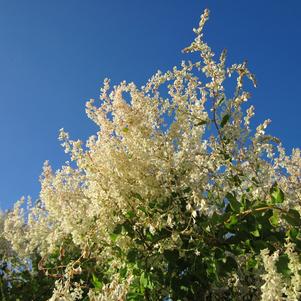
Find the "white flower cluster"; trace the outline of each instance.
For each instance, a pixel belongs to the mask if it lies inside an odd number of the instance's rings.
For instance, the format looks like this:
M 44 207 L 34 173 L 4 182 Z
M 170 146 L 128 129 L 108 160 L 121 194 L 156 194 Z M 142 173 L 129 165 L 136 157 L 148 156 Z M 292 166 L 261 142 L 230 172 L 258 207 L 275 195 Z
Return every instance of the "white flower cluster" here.
M 301 268 L 300 257 L 294 250 L 294 245 L 290 242 L 286 244 L 285 253 L 289 259 L 288 267 L 291 274 L 289 278 L 285 278 L 277 269 L 276 265 L 279 259 L 279 250 L 270 255 L 267 249 L 262 250 L 261 254 L 264 266 L 266 273 L 261 276 L 265 282 L 261 287 L 262 295 L 261 300 L 288 300 L 292 301 L 295 300 L 299 300 L 301 296 Z
M 126 279 L 122 284 L 117 280 L 119 279 L 114 279 L 108 284 L 103 287 L 100 292 L 96 292 L 91 290 L 89 293 L 89 300 L 94 301 L 111 301 L 122 300 L 126 300 L 126 296 L 128 291 L 128 288 L 131 282 L 131 278 Z
M 112 240 L 111 234 L 116 226 L 124 221 L 124 217 L 134 212 L 138 216 L 132 230 L 144 229 L 139 235 L 154 235 L 163 228 L 168 228 L 171 234 L 156 243 L 153 252 L 161 252 L 173 248 L 181 248 L 181 235 L 189 235 L 192 241 L 198 239 L 193 235 L 195 219 L 201 215 L 211 217 L 214 213 L 222 214 L 221 206 L 228 191 L 234 191 L 238 198 L 254 200 L 269 198 L 269 189 L 276 181 L 287 197 L 281 207 L 299 209 L 301 190 L 301 159 L 299 150 L 294 150 L 292 156 L 286 155 L 282 146 L 272 137 L 264 135 L 269 120 L 258 126 L 254 137 L 250 136 L 250 120 L 254 114 L 254 107 L 242 108 L 251 94 L 242 90 L 243 77 L 247 77 L 255 83 L 254 77 L 247 68 L 246 63 L 225 67 L 226 51 L 221 54 L 219 61 L 215 61 L 213 51 L 203 40 L 202 29 L 210 13 L 206 10 L 201 19 L 195 41 L 184 52 L 200 52 L 202 63 L 185 62 L 167 73 L 158 72 L 140 89 L 133 83 L 124 83 L 111 87 L 109 80 L 105 79 L 98 105 L 93 99 L 86 104 L 87 115 L 99 128 L 97 134 L 89 138 L 86 144 L 72 140 L 62 128 L 59 138 L 72 161 L 54 172 L 46 161 L 41 178 L 40 201 L 24 210 L 21 201 L 16 204 L 13 211 L 8 214 L 5 225 L 5 236 L 19 256 L 25 257 L 36 251 L 42 256 L 41 269 L 50 274 L 55 272 L 46 269 L 43 264 L 53 252 L 60 250 L 62 259 L 66 240 L 80 251 L 80 258 L 72 259 L 64 270 L 64 276 L 57 281 L 51 300 L 80 300 L 83 294 L 84 280 L 80 282 L 74 280 L 82 261 L 92 257 L 97 265 L 109 260 L 111 270 L 123 264 L 117 260 L 111 261 L 115 251 L 111 248 Z M 290 261 L 289 268 L 293 275 L 287 283 L 276 270 L 279 251 L 271 255 L 266 250 L 261 253 L 266 272 L 262 277 L 262 300 L 282 300 L 282 293 L 290 300 L 297 300 L 300 296 L 299 258 L 288 243 L 286 251 Z M 109 283 L 103 286 L 102 290 L 90 289 L 89 294 L 90 300 L 123 300 L 131 281 L 130 277 L 121 283 L 116 272 Z M 236 91 L 233 97 L 227 97 L 224 91 L 224 81 L 234 73 L 237 73 Z M 179 209 L 184 196 L 186 213 L 191 216 L 188 226 L 180 231 L 175 225 L 183 223 Z M 126 253 L 130 248 L 132 241 L 128 236 L 120 235 L 113 242 Z M 169 200 L 165 207 L 151 215 L 143 208 L 152 208 L 152 203 L 164 204 Z M 168 97 L 159 95 L 162 86 L 168 89 Z M 197 75 L 200 70 L 205 74 L 204 83 Z M 234 276 L 234 286 L 238 286 L 239 276 Z M 197 257 L 203 256 L 195 250 Z M 239 180 L 239 186 L 233 179 Z
M 269 254 L 269 250 L 265 249 L 261 251 L 261 255 L 263 260 L 264 267 L 267 273 L 262 276 L 262 277 L 265 282 L 262 286 L 261 288 L 262 292 L 262 300 L 273 301 L 278 301 L 283 300 L 282 296 L 283 286 L 284 288 L 284 283 L 281 276 L 277 271 L 276 267 L 276 263 L 279 257 L 279 251 L 274 252 L 270 257 Z

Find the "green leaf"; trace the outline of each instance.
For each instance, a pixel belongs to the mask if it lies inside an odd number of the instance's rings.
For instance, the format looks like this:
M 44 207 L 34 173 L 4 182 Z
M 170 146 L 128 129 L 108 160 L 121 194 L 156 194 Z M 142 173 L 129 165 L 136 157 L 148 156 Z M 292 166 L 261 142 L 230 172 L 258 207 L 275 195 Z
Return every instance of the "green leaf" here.
M 296 239 L 299 233 L 299 231 L 297 229 L 293 228 L 289 230 L 289 237 L 292 239 Z
M 267 248 L 268 246 L 267 242 L 262 240 L 252 240 L 251 243 L 252 248 L 256 251 L 255 252 L 259 253 L 260 251 L 261 250 Z
M 236 198 L 233 194 L 228 192 L 226 196 L 226 197 L 228 200 L 230 204 L 231 208 L 234 212 L 239 212 L 241 207 L 241 203 L 240 202 L 236 200 Z
M 141 292 L 144 292 L 145 288 L 147 288 L 148 282 L 148 280 L 144 273 L 145 272 L 143 272 L 140 277 L 140 286 Z
M 230 229 L 231 228 L 238 223 L 238 219 L 236 215 L 232 215 L 232 217 L 231 215 L 229 219 L 225 224 L 226 228 Z
M 279 215 L 277 211 L 274 211 L 273 214 L 269 219 L 270 224 L 275 227 L 277 227 L 279 224 Z
M 220 126 L 222 127 L 220 128 L 223 128 L 229 120 L 230 119 L 230 115 L 228 114 L 227 114 L 223 116 Z
M 270 190 L 270 194 L 272 199 L 272 203 L 274 204 L 283 203 L 284 199 L 284 194 L 282 190 L 277 186 L 277 183 L 275 183 Z
M 144 272 L 142 272 L 142 275 L 141 273 L 139 281 L 140 286 L 140 290 L 142 293 L 146 290 L 144 289 L 153 289 L 154 286 L 149 276 L 149 275 Z
M 258 229 L 258 222 L 254 215 L 250 215 L 245 217 L 244 218 L 245 222 L 243 227 L 240 228 L 244 229 L 246 232 L 251 231 L 256 231 L 254 230 Z
M 121 278 L 125 278 L 125 277 L 127 273 L 127 267 L 124 267 L 119 270 L 119 274 Z
M 103 285 L 103 283 L 96 277 L 94 273 L 92 275 L 92 283 L 97 290 L 101 290 L 101 289 Z
M 111 240 L 114 242 L 117 240 L 118 234 L 112 233 L 110 235 Z
M 136 261 L 138 254 L 138 250 L 134 248 L 135 249 L 130 249 L 127 254 L 127 260 L 132 263 L 134 263 Z
M 126 220 L 122 225 L 122 228 L 125 233 L 126 231 L 126 233 L 129 237 L 134 238 L 135 236 L 135 230 L 134 232 L 132 224 L 128 221 L 130 220 Z
M 283 275 L 287 277 L 289 277 L 291 272 L 290 271 L 289 266 L 288 268 L 289 259 L 287 254 L 282 254 L 284 255 L 280 255 L 277 262 L 276 263 L 277 271 Z
M 225 214 L 223 215 L 218 214 L 215 212 L 214 212 L 211 217 L 209 223 L 210 221 L 210 224 L 214 226 L 215 225 L 221 222 L 223 222 L 222 219 L 224 216 L 225 218 Z M 207 226 L 207 224 L 205 221 L 205 224 L 202 225 L 206 228 Z M 227 221 L 227 218 L 226 219 Z
M 154 235 L 152 233 L 151 234 L 149 230 L 147 230 L 146 235 L 146 239 L 149 241 L 153 241 L 154 239 Z
M 294 209 L 290 209 L 287 213 L 283 215 L 284 218 L 290 225 L 295 226 L 299 226 L 301 225 L 301 221 L 299 212 L 298 211 Z
M 256 259 L 252 258 L 250 258 L 247 262 L 247 268 L 248 270 L 252 269 L 256 267 L 257 263 Z
M 126 218 L 131 219 L 134 217 L 135 217 L 135 215 L 134 211 L 130 210 L 131 211 L 128 211 L 125 215 Z
M 260 233 L 258 229 L 255 230 L 250 232 L 254 237 L 260 237 Z

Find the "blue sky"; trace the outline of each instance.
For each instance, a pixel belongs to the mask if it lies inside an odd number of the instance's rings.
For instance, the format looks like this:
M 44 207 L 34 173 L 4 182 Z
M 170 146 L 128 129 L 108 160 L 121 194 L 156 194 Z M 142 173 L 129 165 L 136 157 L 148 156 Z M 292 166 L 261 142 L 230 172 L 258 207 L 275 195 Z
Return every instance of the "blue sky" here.
M 69 0 L 34 1 L 0 0 L 0 135 L 1 139 L 0 158 L 0 207 L 5 210 L 24 194 L 37 198 L 40 186 L 38 180 L 44 160 L 49 160 L 56 169 L 67 159 L 57 139 L 59 129 L 63 127 L 75 138 L 85 139 L 96 130 L 85 114 L 84 105 L 89 98 L 97 98 L 104 78 L 109 76 L 115 84 L 122 80 L 133 81 L 140 85 L 158 69 L 167 70 L 186 58 L 180 51 L 190 43 L 194 36 L 191 29 L 197 25 L 200 13 L 207 7 L 211 10 L 211 17 L 205 31 L 207 42 L 218 52 L 224 47 L 228 49 L 230 63 L 248 59 L 250 69 L 257 75 L 258 85 L 251 101 L 256 107 L 256 123 L 268 117 L 272 119 L 270 133 L 279 137 L 288 149 L 301 146 L 301 132 L 299 128 L 301 107 L 300 87 L 301 19 L 301 2 L 297 0 L 284 1 L 258 0 L 249 1 L 233 0 L 229 1 L 173 0 L 91 0 L 87 1 Z

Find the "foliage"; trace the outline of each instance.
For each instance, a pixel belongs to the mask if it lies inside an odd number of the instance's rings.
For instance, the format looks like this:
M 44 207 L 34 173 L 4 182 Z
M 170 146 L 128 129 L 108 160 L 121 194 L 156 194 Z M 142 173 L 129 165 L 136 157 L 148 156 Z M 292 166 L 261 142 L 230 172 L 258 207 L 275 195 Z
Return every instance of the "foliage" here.
M 17 301 L 26 300 L 39 301 L 46 300 L 51 297 L 54 286 L 54 282 L 53 279 L 46 277 L 43 272 L 38 270 L 38 263 L 41 259 L 39 255 L 35 253 L 31 254 L 31 256 L 25 260 L 21 260 L 12 249 L 10 244 L 3 236 L 3 228 L 6 215 L 2 213 L 0 215 L 1 250 L 0 257 L 0 295 L 2 301 Z
M 54 173 L 47 162 L 41 179 L 40 200 L 25 212 L 20 201 L 5 221 L 5 236 L 20 258 L 31 258 L 35 252 L 42 257 L 37 267 L 48 277 L 56 277 L 55 287 L 49 300 L 126 300 L 130 301 L 147 300 L 299 300 L 301 291 L 300 260 L 301 241 L 300 196 L 301 163 L 300 150 L 296 149 L 288 156 L 279 140 L 264 133 L 270 120 L 263 121 L 252 133 L 249 122 L 254 114 L 253 106 L 244 108 L 251 94 L 242 87 L 248 79 L 256 86 L 254 75 L 248 70 L 246 62 L 227 67 L 225 49 L 217 60 L 211 49 L 203 40 L 203 27 L 210 14 L 206 9 L 195 32 L 196 38 L 183 52 L 200 54 L 201 61 L 184 63 L 165 73 L 159 71 L 140 89 L 133 83 L 124 82 L 111 88 L 109 80 L 105 80 L 98 106 L 92 100 L 87 103 L 87 114 L 99 127 L 97 134 L 89 138 L 85 146 L 81 141 L 73 141 L 63 129 L 59 137 L 72 161 Z M 227 81 L 231 76 L 236 78 L 234 85 Z

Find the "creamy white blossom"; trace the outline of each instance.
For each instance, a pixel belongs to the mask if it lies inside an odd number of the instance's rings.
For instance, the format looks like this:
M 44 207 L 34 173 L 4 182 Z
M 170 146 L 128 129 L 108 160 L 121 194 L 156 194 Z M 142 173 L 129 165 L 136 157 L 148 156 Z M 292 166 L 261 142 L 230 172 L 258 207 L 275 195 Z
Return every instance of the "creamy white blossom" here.
M 198 244 L 197 220 L 215 218 L 225 212 L 225 201 L 230 192 L 240 200 L 269 201 L 271 187 L 277 183 L 285 196 L 283 203 L 272 209 L 285 212 L 291 208 L 300 213 L 301 182 L 301 161 L 300 150 L 295 149 L 290 157 L 275 137 L 265 135 L 270 119 L 257 126 L 255 134 L 251 135 L 250 125 L 255 107 L 243 108 L 251 94 L 243 90 L 243 78 L 248 78 L 256 86 L 254 75 L 248 70 L 246 62 L 227 67 L 225 49 L 218 59 L 204 40 L 202 31 L 210 13 L 206 9 L 195 32 L 197 37 L 183 52 L 199 52 L 202 62 L 184 62 L 178 67 L 164 73 L 159 71 L 141 88 L 132 83 L 122 82 L 118 85 L 112 86 L 109 80 L 105 78 L 99 101 L 91 100 L 86 104 L 86 115 L 98 126 L 98 132 L 85 142 L 71 139 L 69 134 L 61 128 L 59 138 L 71 161 L 54 172 L 47 161 L 43 169 L 39 201 L 24 209 L 24 200 L 17 202 L 5 221 L 4 234 L 19 257 L 26 258 L 36 251 L 42 258 L 38 267 L 48 275 L 58 277 L 51 301 L 70 300 L 81 300 L 85 291 L 85 279 L 77 280 L 84 271 L 84 265 L 89 259 L 97 266 L 108 264 L 108 281 L 97 288 L 90 288 L 87 293 L 91 301 L 125 300 L 135 277 L 133 264 L 129 266 L 123 279 L 120 275 L 124 262 L 115 256 L 117 252 L 128 255 L 132 249 L 133 240 L 127 233 L 133 230 L 138 237 L 153 239 L 165 229 L 168 234 L 151 245 L 139 241 L 134 249 L 146 251 L 150 258 L 155 254 L 161 255 L 168 251 L 179 250 L 180 257 L 191 251 L 198 259 L 205 255 L 198 249 L 183 249 L 183 237 L 189 238 L 188 243 Z M 261 251 L 262 265 L 252 277 L 250 272 L 241 272 L 247 264 L 248 255 L 236 256 L 229 252 L 225 256 L 238 262 L 238 272 L 232 274 L 226 282 L 230 287 L 213 287 L 212 291 L 218 296 L 230 289 L 243 298 L 252 294 L 255 300 L 297 300 L 300 296 L 300 260 L 292 245 L 288 243 L 285 251 L 289 259 L 290 280 L 285 279 L 277 272 L 276 264 L 280 255 L 280 249 L 271 254 L 267 249 Z M 69 247 L 80 255 L 76 258 L 71 258 L 67 265 L 49 268 L 46 263 L 54 252 L 60 253 L 59 260 L 64 259 Z M 225 91 L 225 81 L 235 73 L 237 77 L 234 95 L 228 96 Z M 249 216 L 251 209 L 235 214 L 234 219 Z M 134 213 L 135 219 L 130 226 L 126 223 Z M 210 234 L 211 224 L 201 230 Z M 168 90 L 167 96 L 159 91 L 162 87 Z M 252 286 L 248 281 L 250 277 L 255 281 Z M 232 237 L 230 230 L 224 236 Z M 220 222 L 228 225 L 229 219 Z M 282 225 L 286 225 L 286 220 L 281 220 Z M 197 75 L 202 71 L 204 78 Z

